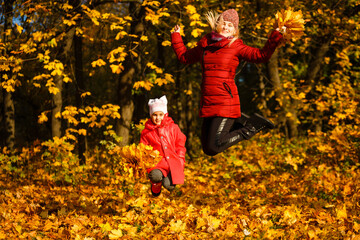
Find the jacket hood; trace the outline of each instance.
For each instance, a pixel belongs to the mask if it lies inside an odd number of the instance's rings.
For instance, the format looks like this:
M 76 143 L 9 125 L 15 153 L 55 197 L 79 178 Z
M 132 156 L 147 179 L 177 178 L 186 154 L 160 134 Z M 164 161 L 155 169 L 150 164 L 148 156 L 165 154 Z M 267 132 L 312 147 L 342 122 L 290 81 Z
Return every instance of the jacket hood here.
M 160 125 L 156 125 L 153 123 L 151 119 L 148 119 L 146 123 L 145 124 L 145 129 L 149 131 L 151 131 L 157 128 L 161 128 L 169 125 L 173 123 L 174 123 L 173 119 L 170 117 L 166 115 L 165 115 L 163 120 L 162 121 Z

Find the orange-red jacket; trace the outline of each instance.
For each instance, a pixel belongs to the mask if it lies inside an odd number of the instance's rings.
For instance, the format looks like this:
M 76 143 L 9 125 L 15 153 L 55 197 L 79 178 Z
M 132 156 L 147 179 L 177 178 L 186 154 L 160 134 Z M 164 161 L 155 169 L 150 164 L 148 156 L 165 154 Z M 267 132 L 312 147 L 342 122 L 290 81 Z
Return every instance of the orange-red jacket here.
M 185 157 L 186 149 L 185 147 L 186 137 L 181 131 L 177 124 L 175 124 L 171 117 L 166 115 L 162 121 L 161 125 L 156 125 L 149 119 L 145 124 L 145 128 L 141 133 L 140 142 L 152 146 L 154 150 L 158 150 L 163 157 L 161 161 L 154 167 L 147 170 L 149 172 L 154 169 L 158 169 L 161 170 L 165 178 L 171 171 L 171 175 L 173 184 L 184 184 L 184 173 Z
M 237 39 L 229 46 L 230 40 L 214 32 L 205 35 L 197 44 L 197 46 L 191 49 L 187 49 L 183 42 L 182 38 L 178 32 L 171 34 L 172 46 L 179 60 L 185 64 L 190 64 L 200 62 L 202 66 L 202 77 L 200 111 L 200 117 L 209 117 L 218 116 L 232 118 L 237 118 L 241 116 L 240 107 L 240 102 L 236 85 L 234 79 L 239 61 L 244 60 L 250 62 L 259 63 L 268 61 L 282 38 L 282 34 L 277 31 L 273 31 L 265 45 L 262 49 L 252 47 L 245 45 L 241 39 Z

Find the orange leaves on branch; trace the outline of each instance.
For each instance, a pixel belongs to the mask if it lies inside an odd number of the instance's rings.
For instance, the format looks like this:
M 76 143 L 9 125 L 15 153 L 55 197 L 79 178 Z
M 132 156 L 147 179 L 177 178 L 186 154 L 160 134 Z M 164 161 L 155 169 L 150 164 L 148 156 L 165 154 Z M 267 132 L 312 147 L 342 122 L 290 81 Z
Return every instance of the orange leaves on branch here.
M 161 3 L 158 1 L 144 1 L 142 5 L 145 6 L 146 14 L 145 20 L 148 21 L 149 21 L 154 25 L 160 24 L 161 23 L 160 18 L 165 17 L 169 17 L 170 15 L 168 12 L 168 8 L 164 7 L 160 7 Z M 157 10 L 155 11 L 150 8 L 157 8 Z
M 146 65 L 154 72 L 147 74 L 145 79 L 134 83 L 133 88 L 137 90 L 140 88 L 144 88 L 145 90 L 150 91 L 154 84 L 160 86 L 165 85 L 170 83 L 174 83 L 174 80 L 172 75 L 164 72 L 162 68 L 157 67 L 154 63 L 150 62 Z
M 297 40 L 299 38 L 303 35 L 305 27 L 304 28 L 305 20 L 303 19 L 303 15 L 300 9 L 298 12 L 292 10 L 294 9 L 290 8 L 289 9 L 278 11 L 275 15 L 275 22 L 274 24 L 275 28 L 279 28 L 280 30 L 284 26 L 286 27 L 286 31 L 283 35 L 285 41 Z
M 92 62 L 91 65 L 93 68 L 98 67 L 100 67 L 106 65 L 105 61 L 101 59 L 99 59 L 97 60 Z

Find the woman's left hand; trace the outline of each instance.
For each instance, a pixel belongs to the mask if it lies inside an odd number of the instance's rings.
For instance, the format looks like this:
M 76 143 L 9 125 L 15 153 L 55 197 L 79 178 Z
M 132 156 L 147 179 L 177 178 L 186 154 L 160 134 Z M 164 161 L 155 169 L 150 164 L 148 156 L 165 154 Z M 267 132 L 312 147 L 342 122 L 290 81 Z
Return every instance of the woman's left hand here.
M 282 26 L 281 29 L 279 28 L 274 29 L 280 32 L 280 33 L 285 34 L 286 32 L 286 28 L 287 30 L 286 26 Z
M 180 33 L 180 29 L 181 29 L 179 25 L 175 25 L 174 28 L 174 29 L 171 33 L 177 32 Z

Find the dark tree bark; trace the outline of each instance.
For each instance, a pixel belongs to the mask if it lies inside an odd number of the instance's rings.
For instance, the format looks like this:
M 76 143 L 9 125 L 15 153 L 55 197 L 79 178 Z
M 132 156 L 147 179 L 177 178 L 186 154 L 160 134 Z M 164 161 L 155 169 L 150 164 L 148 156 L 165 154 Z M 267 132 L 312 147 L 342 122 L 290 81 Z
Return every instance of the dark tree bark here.
M 78 108 L 82 108 L 84 105 L 81 98 L 81 94 L 85 91 L 85 84 L 83 74 L 83 58 L 82 47 L 83 43 L 82 41 L 82 37 L 75 34 L 74 35 L 74 40 L 73 38 L 74 44 L 74 66 L 76 85 L 77 90 L 76 93 L 76 104 Z M 85 158 L 84 154 L 86 150 L 86 141 L 85 136 L 79 134 L 78 139 L 78 152 L 80 160 L 81 165 L 85 164 Z M 80 123 L 78 127 L 79 128 L 85 128 L 85 126 L 84 125 Z
M 284 90 L 282 87 L 281 81 L 279 76 L 278 67 L 278 51 L 275 51 L 269 61 L 267 65 L 270 78 L 274 88 L 276 100 L 277 99 L 282 102 L 279 103 L 282 110 L 279 121 L 283 126 L 287 137 L 291 138 L 298 136 L 297 122 L 297 118 L 296 103 L 291 101 L 284 96 Z M 290 117 L 287 117 L 288 113 L 291 113 Z
M 305 79 L 307 83 L 310 83 L 312 91 L 311 94 L 315 96 L 317 95 L 315 92 L 316 80 L 318 76 L 322 66 L 322 64 L 326 55 L 329 50 L 329 48 L 331 40 L 329 37 L 325 42 L 321 43 L 319 47 L 315 50 L 315 53 L 312 58 L 308 66 L 307 74 Z M 314 115 L 315 132 L 320 132 L 322 129 L 322 124 L 321 117 L 322 119 L 322 114 L 319 110 L 317 112 L 315 108 Z
M 55 86 L 60 90 L 57 94 L 52 96 L 53 103 L 52 116 L 51 121 L 52 137 L 61 137 L 61 119 L 55 117 L 56 115 L 57 114 L 61 112 L 62 108 L 62 94 L 63 84 L 63 80 L 62 76 L 56 75 L 54 78 Z
M 12 93 L 2 89 L 3 93 L 4 115 L 6 138 L 6 145 L 9 149 L 13 149 L 15 145 L 15 110 L 13 97 Z M 12 29 L 13 13 L 13 6 L 14 0 L 6 0 L 3 4 L 4 27 L 2 37 L 2 42 L 6 44 L 9 40 L 7 35 L 5 34 L 7 29 Z M 5 48 L 2 53 L 3 56 L 9 57 L 9 54 Z M 2 72 L 1 76 L 6 73 L 11 78 L 11 71 L 6 72 Z
M 85 81 L 83 71 L 83 40 L 81 35 L 78 35 L 74 32 L 73 33 L 72 43 L 73 47 L 73 68 L 75 81 L 76 91 L 76 97 L 75 95 L 76 102 L 76 106 L 81 109 L 84 105 L 81 98 L 81 94 L 85 91 Z M 86 150 L 86 138 L 82 135 L 78 135 L 78 153 L 80 160 L 80 164 L 83 165 L 85 164 L 85 158 L 84 154 Z M 81 4 L 81 0 L 75 0 L 71 3 L 75 9 L 81 9 L 77 7 Z M 77 129 L 85 128 L 84 124 L 80 123 Z M 69 30 L 74 31 L 74 29 Z
M 134 110 L 134 101 L 132 93 L 133 81 L 141 71 L 140 63 L 141 59 L 140 56 L 133 60 L 131 55 L 129 55 L 125 58 L 124 65 L 124 71 L 120 74 L 119 78 L 118 87 L 118 104 L 120 107 L 120 113 L 121 117 L 116 123 L 116 132 L 118 136 L 122 137 L 122 141 L 118 144 L 121 146 L 129 145 L 130 140 L 131 124 L 133 118 Z M 133 2 L 129 4 L 129 11 L 130 15 L 135 21 L 132 21 L 129 34 L 141 35 L 145 28 L 143 23 L 145 15 L 144 12 L 145 11 L 141 4 Z

